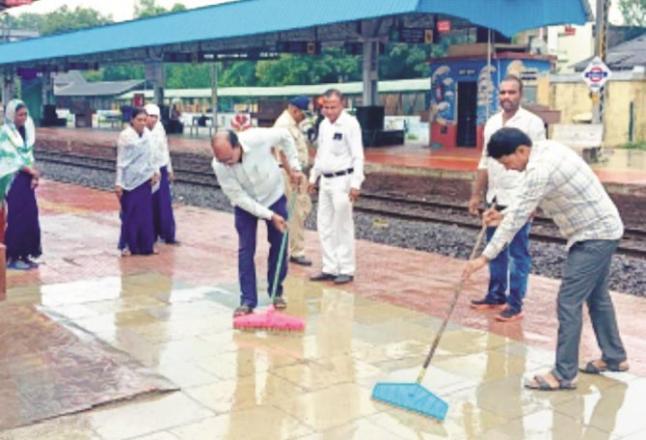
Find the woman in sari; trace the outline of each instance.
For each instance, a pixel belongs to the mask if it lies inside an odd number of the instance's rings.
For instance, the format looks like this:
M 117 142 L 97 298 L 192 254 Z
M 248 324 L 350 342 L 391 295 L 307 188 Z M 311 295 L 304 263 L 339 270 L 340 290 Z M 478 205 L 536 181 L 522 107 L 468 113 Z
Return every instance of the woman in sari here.
M 160 110 L 158 106 L 154 104 L 147 104 L 144 108 L 148 116 L 147 127 L 151 133 L 156 166 L 160 176 L 159 185 L 153 188 L 153 210 L 155 233 L 155 240 L 159 239 L 168 244 L 177 244 L 175 233 L 175 222 L 172 204 L 172 196 L 170 184 L 174 179 L 173 171 L 170 157 L 167 137 L 163 126 L 160 120 Z
M 41 235 L 35 190 L 39 182 L 39 172 L 35 169 L 33 151 L 35 140 L 35 128 L 26 106 L 22 101 L 16 99 L 9 102 L 5 110 L 5 122 L 0 133 L 0 146 L 2 165 L 0 184 L 0 193 L 4 197 L 6 192 L 7 214 L 5 236 L 7 267 L 11 269 L 26 270 L 39 267 L 37 263 L 31 259 L 40 256 L 42 252 L 41 245 Z
M 120 201 L 121 207 L 121 231 L 118 246 L 124 256 L 133 254 L 138 255 L 147 255 L 155 253 L 154 244 L 155 240 L 153 219 L 152 186 L 156 184 L 159 176 L 155 166 L 151 134 L 146 127 L 147 114 L 143 108 L 135 108 L 132 114 L 130 125 L 120 133 L 117 143 L 117 163 L 115 192 Z

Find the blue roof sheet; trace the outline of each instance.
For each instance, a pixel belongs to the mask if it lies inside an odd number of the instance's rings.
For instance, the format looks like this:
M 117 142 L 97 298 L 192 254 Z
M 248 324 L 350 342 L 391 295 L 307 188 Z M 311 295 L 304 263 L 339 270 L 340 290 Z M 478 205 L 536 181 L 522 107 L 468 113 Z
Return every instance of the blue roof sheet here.
M 315 26 L 397 15 L 420 13 L 434 13 L 450 15 L 463 18 L 475 24 L 492 28 L 510 36 L 522 30 L 558 23 L 584 23 L 588 18 L 587 0 L 311 0 L 243 0 L 164 15 L 12 43 L 0 45 L 0 65 L 12 64 L 63 57 L 75 57 L 91 54 L 155 46 L 249 36 L 259 34 L 309 28 Z

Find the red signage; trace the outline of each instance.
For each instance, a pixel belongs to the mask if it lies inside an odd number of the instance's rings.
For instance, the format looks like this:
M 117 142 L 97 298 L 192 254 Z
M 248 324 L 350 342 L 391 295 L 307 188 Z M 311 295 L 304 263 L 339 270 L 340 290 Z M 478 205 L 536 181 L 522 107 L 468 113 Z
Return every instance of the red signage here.
M 451 21 L 449 20 L 441 20 L 437 22 L 437 26 L 438 32 L 444 33 L 452 31 L 451 30 Z
M 143 107 L 145 103 L 144 93 L 135 93 L 133 96 L 133 106 L 136 107 Z
M 570 25 L 566 25 L 565 27 L 564 25 L 564 35 L 567 36 L 572 36 L 576 34 L 576 28 Z
M 27 5 L 32 3 L 32 0 L 5 0 L 5 2 L 4 2 L 7 7 L 13 7 L 18 6 Z

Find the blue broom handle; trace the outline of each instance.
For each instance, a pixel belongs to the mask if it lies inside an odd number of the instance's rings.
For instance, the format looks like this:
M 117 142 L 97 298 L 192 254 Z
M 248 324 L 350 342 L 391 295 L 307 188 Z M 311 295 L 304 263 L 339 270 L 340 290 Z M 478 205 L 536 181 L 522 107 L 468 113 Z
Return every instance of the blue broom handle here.
M 273 300 L 276 294 L 279 277 L 284 261 L 284 257 L 288 236 L 288 231 L 282 233 L 283 235 L 281 241 L 280 249 L 275 272 L 274 276 L 274 280 L 270 296 L 270 300 Z M 289 201 L 288 214 L 285 220 L 287 221 L 289 217 L 293 210 L 295 204 L 296 196 L 293 195 Z

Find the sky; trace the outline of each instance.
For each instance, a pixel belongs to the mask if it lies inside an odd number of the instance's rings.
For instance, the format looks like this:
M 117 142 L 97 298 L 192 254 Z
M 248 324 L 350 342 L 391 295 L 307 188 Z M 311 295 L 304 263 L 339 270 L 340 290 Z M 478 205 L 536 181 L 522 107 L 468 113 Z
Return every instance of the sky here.
M 13 9 L 12 14 L 19 14 L 25 12 L 43 13 L 52 11 L 66 4 L 70 8 L 74 8 L 78 6 L 90 7 L 106 15 L 109 14 L 117 21 L 128 20 L 133 18 L 134 6 L 137 0 L 38 0 L 34 4 Z M 168 8 L 178 2 L 182 3 L 188 8 L 192 8 L 231 1 L 234 0 L 157 0 L 157 4 Z M 623 21 L 617 5 L 618 1 L 613 1 L 611 6 L 610 15 L 610 22 L 614 24 L 622 24 Z M 595 10 L 596 0 L 589 0 L 593 12 Z

